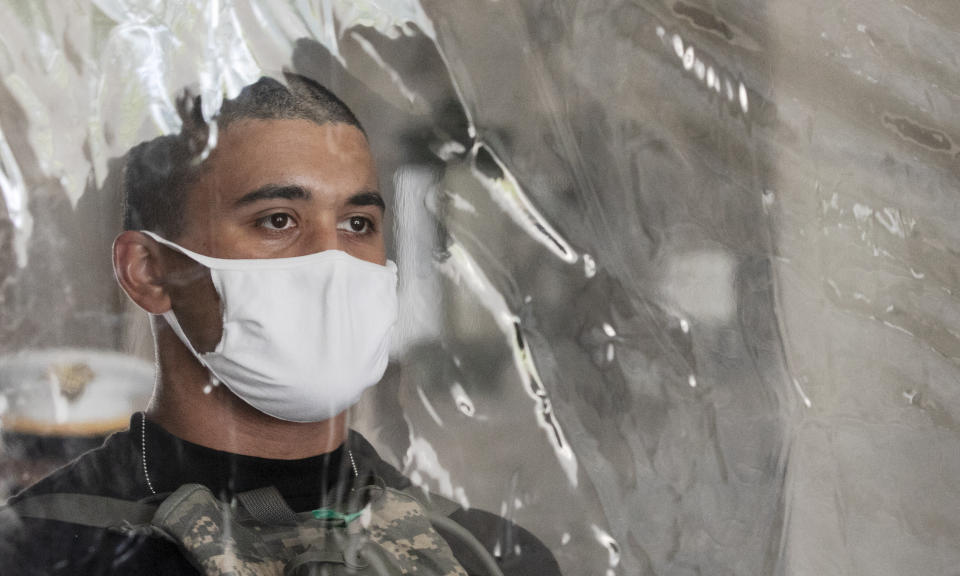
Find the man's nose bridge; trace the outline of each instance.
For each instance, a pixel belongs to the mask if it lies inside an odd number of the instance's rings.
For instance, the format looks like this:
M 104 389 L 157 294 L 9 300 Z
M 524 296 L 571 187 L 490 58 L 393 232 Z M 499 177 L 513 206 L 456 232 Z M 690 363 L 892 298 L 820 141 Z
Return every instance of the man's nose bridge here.
M 331 218 L 323 218 L 318 221 L 318 225 L 314 226 L 311 230 L 306 245 L 308 253 L 312 253 L 330 250 L 343 249 L 339 246 L 340 241 L 335 219 Z

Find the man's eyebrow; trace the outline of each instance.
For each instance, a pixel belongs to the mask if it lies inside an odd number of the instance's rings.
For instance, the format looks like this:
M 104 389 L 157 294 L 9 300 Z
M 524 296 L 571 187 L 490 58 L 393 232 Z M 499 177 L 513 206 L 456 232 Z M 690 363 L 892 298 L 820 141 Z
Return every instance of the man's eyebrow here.
M 300 186 L 294 185 L 278 185 L 268 184 L 244 195 L 233 203 L 236 207 L 249 204 L 263 200 L 279 198 L 297 200 L 308 200 L 311 196 L 310 191 Z
M 380 193 L 374 190 L 365 190 L 350 197 L 347 201 L 347 205 L 358 206 L 377 206 L 381 211 L 385 211 L 385 203 Z

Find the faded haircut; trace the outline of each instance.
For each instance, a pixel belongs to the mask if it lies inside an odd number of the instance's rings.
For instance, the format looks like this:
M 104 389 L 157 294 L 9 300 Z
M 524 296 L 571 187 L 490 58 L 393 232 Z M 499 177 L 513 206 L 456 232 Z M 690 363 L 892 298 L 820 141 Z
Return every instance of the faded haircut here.
M 201 155 L 208 142 L 210 127 L 203 118 L 200 98 L 186 90 L 177 98 L 177 110 L 182 122 L 180 134 L 162 136 L 135 146 L 127 155 L 123 177 L 123 229 L 128 230 L 149 230 L 174 240 L 182 233 L 186 191 L 201 169 Z M 322 85 L 301 75 L 284 72 L 285 84 L 266 76 L 244 88 L 236 98 L 224 101 L 216 118 L 218 131 L 226 130 L 231 124 L 244 119 L 305 119 L 317 124 L 340 123 L 355 127 L 365 134 L 362 126 L 348 106 Z

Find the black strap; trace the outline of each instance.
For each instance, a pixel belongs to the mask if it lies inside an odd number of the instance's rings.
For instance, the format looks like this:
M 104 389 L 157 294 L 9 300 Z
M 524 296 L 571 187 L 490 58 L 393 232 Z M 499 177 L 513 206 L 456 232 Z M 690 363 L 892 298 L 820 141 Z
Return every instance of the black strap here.
M 466 545 L 466 546 L 481 563 L 489 576 L 504 576 L 495 558 L 490 554 L 479 540 L 468 530 L 446 516 L 435 513 L 429 513 L 428 518 L 436 530 L 444 534 L 448 534 L 454 536 Z
M 269 486 L 237 494 L 237 497 L 241 504 L 252 517 L 263 524 L 272 525 L 283 525 L 292 526 L 297 524 L 297 516 L 284 499 L 276 487 Z
M 149 524 L 157 511 L 159 504 L 86 494 L 62 493 L 52 493 L 29 497 L 9 505 L 12 510 L 22 517 L 51 520 L 101 528 Z M 259 521 L 272 524 L 296 523 L 296 516 L 274 487 L 269 487 L 239 494 L 238 498 L 250 514 Z M 419 499 L 431 515 L 448 516 L 460 509 L 460 505 L 436 494 L 422 495 Z
M 22 517 L 44 519 L 102 528 L 149 524 L 157 509 L 158 505 L 94 495 L 63 493 L 36 495 L 11 504 L 10 508 Z

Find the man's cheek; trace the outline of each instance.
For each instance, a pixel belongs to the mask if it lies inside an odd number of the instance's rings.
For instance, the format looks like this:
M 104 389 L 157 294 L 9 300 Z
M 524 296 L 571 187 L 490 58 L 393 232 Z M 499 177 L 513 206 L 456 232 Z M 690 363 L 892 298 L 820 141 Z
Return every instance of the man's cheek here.
M 215 349 L 222 336 L 222 303 L 214 287 L 209 271 L 207 269 L 198 280 L 178 290 L 172 296 L 174 311 L 186 334 L 198 353 L 210 352 Z

